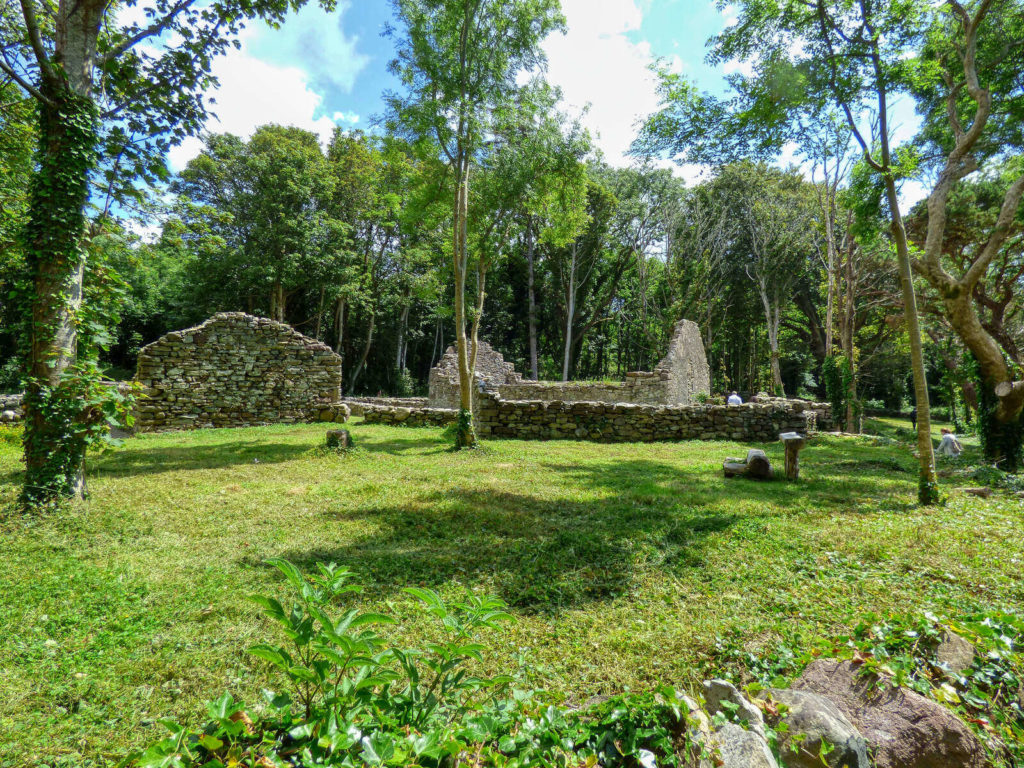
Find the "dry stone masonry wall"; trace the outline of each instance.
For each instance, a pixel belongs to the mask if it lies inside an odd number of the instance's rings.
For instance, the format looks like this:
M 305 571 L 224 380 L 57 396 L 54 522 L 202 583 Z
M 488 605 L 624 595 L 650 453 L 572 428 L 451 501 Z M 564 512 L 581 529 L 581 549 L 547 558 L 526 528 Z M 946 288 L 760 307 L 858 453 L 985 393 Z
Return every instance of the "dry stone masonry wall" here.
M 455 347 L 449 347 L 437 365 L 429 372 L 428 387 L 428 396 L 429 406 L 435 408 L 451 408 L 458 409 L 460 405 L 460 390 L 457 352 Z M 502 355 L 484 341 L 478 341 L 478 349 L 475 364 L 475 374 L 477 383 L 492 388 L 521 384 L 523 380 L 515 370 L 513 364 L 505 361 Z
M 524 439 L 575 439 L 602 442 L 645 442 L 675 440 L 731 440 L 749 442 L 775 442 L 781 432 L 795 431 L 804 434 L 817 431 L 816 412 L 788 403 L 750 403 L 738 406 L 712 405 L 685 405 L 663 406 L 628 403 L 517 401 L 505 400 L 490 393 L 480 393 L 478 397 L 475 422 L 479 436 Z
M 449 409 L 422 407 L 414 408 L 399 406 L 366 406 L 363 413 L 364 423 L 415 427 L 438 426 L 447 426 L 455 421 L 458 413 L 457 409 Z
M 24 417 L 23 394 L 11 394 L 9 395 L 0 395 L 0 423 L 13 423 L 22 421 Z
M 532 400 L 576 402 L 631 403 L 658 405 L 692 404 L 700 394 L 710 394 L 710 376 L 704 348 L 697 325 L 687 319 L 677 323 L 666 355 L 651 372 L 629 372 L 621 383 L 561 382 L 540 382 L 523 379 L 503 357 L 485 342 L 479 343 L 476 365 L 476 383 L 497 392 L 505 400 Z M 456 351 L 449 347 L 438 366 L 430 371 L 429 402 L 432 407 L 459 408 L 459 382 Z
M 398 398 L 374 397 L 353 397 L 351 398 L 343 398 L 343 402 L 349 406 L 352 416 L 363 416 L 367 410 L 372 410 L 376 407 L 398 407 L 418 409 L 428 407 L 428 402 L 427 398 L 418 397 Z
M 802 401 L 777 399 L 766 403 L 753 402 L 738 406 L 716 405 L 686 405 L 664 406 L 627 403 L 579 402 L 535 400 L 506 400 L 496 393 L 484 391 L 475 397 L 475 426 L 480 437 L 544 440 L 549 439 L 570 439 L 603 442 L 645 442 L 683 440 L 730 440 L 748 442 L 775 442 L 781 432 L 811 433 L 820 428 L 819 417 L 829 423 L 831 418 L 828 404 L 813 404 L 817 409 Z M 367 405 L 363 414 L 366 423 L 413 426 L 443 426 L 455 421 L 457 409 L 379 405 Z
M 141 350 L 136 378 L 144 389 L 136 413 L 136 430 L 149 431 L 313 421 L 344 421 L 350 408 L 340 402 L 341 360 L 328 346 L 300 334 L 288 325 L 236 312 L 218 314 L 196 327 L 170 333 Z
M 777 405 L 791 409 L 797 412 L 806 411 L 813 413 L 815 423 L 818 431 L 827 432 L 834 430 L 834 424 L 832 416 L 832 407 L 830 403 L 818 402 L 799 399 L 790 399 L 760 394 L 751 398 L 750 403 Z

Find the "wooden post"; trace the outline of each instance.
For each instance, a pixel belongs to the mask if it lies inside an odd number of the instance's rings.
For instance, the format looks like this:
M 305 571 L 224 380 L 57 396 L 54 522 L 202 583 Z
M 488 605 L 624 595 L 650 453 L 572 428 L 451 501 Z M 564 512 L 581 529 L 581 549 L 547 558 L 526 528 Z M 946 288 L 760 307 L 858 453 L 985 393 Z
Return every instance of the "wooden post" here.
M 806 441 L 805 437 L 795 432 L 788 432 L 779 434 L 779 439 L 784 443 L 785 449 L 785 472 L 787 480 L 797 480 L 799 475 L 799 465 L 798 456 Z

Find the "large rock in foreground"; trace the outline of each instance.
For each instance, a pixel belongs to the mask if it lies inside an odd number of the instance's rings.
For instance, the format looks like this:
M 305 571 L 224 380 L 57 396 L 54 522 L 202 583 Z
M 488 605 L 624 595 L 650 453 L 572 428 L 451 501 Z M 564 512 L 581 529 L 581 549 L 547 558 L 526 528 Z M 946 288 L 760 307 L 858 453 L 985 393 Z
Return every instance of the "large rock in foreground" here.
M 779 768 L 764 738 L 756 733 L 745 729 L 739 725 L 730 722 L 723 725 L 711 735 L 707 743 L 707 757 L 699 763 L 701 768 Z
M 983 745 L 964 723 L 946 708 L 907 689 L 893 686 L 890 679 L 873 675 L 861 676 L 859 664 L 828 659 L 820 659 L 811 663 L 791 687 L 795 690 L 816 693 L 831 701 L 867 740 L 871 748 L 877 768 L 985 768 L 989 765 Z
M 770 693 L 772 700 L 787 707 L 785 717 L 769 717 L 771 725 L 776 728 L 782 721 L 787 725 L 786 731 L 779 731 L 779 749 L 785 768 L 870 768 L 866 741 L 854 726 L 832 701 L 821 695 L 804 690 L 772 689 Z

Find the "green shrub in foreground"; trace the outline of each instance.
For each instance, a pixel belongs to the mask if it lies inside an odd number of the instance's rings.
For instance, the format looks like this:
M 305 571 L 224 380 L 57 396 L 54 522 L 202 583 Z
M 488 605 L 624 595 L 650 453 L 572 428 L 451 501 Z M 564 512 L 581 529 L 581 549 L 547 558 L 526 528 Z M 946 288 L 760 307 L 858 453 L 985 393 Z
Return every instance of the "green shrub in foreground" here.
M 235 765 L 263 768 L 294 766 L 595 766 L 599 764 L 655 765 L 680 765 L 674 752 L 686 729 L 687 711 L 677 692 L 669 688 L 638 696 L 615 697 L 586 714 L 559 707 L 536 692 L 514 689 L 512 676 L 483 677 L 472 674 L 473 662 L 480 662 L 483 648 L 474 638 L 482 630 L 512 619 L 499 599 L 470 596 L 465 602 L 446 604 L 432 589 L 407 589 L 439 623 L 443 639 L 416 649 L 388 647 L 372 628 L 395 621 L 387 615 L 347 610 L 335 615 L 335 604 L 346 594 L 358 591 L 347 569 L 319 564 L 319 573 L 306 578 L 288 561 L 271 560 L 293 587 L 297 600 L 288 608 L 272 597 L 253 598 L 282 629 L 286 643 L 256 645 L 249 651 L 278 669 L 289 686 L 286 692 L 264 691 L 265 711 L 255 720 L 227 693 L 208 705 L 209 722 L 196 733 L 171 720 L 163 721 L 171 735 L 121 763 L 142 768 L 222 768 Z
M 431 589 L 406 589 L 438 623 L 442 639 L 412 650 L 387 646 L 373 627 L 395 622 L 388 615 L 336 609 L 343 596 L 359 591 L 347 569 L 319 564 L 317 574 L 305 577 L 288 561 L 272 560 L 293 588 L 296 600 L 289 608 L 270 596 L 253 598 L 279 626 L 287 642 L 254 646 L 249 652 L 279 669 L 288 691 L 264 691 L 265 708 L 255 719 L 227 693 L 207 705 L 209 720 L 200 731 L 191 731 L 172 721 L 163 721 L 171 735 L 121 763 L 142 768 L 305 768 L 315 766 L 468 766 L 506 768 L 620 765 L 644 767 L 690 765 L 695 750 L 689 740 L 690 713 L 684 698 L 668 685 L 647 693 L 616 696 L 586 710 L 569 710 L 536 691 L 516 689 L 511 675 L 483 677 L 472 674 L 484 648 L 475 638 L 483 630 L 512 619 L 499 599 L 470 596 L 463 602 L 447 604 Z M 855 658 L 867 673 L 877 672 L 955 710 L 982 737 L 996 766 L 1018 765 L 1024 758 L 1024 718 L 1017 692 L 1024 690 L 1024 663 L 1016 647 L 1024 638 L 1024 621 L 1014 614 L 990 613 L 947 623 L 930 614 L 913 620 L 867 616 L 849 635 L 795 650 L 784 647 L 764 660 L 746 654 L 742 667 L 758 681 L 747 689 L 752 693 L 768 684 L 781 685 L 815 655 Z M 974 666 L 957 675 L 939 665 L 935 655 L 945 628 L 971 639 L 979 651 Z M 720 644 L 721 662 L 730 658 L 729 646 Z

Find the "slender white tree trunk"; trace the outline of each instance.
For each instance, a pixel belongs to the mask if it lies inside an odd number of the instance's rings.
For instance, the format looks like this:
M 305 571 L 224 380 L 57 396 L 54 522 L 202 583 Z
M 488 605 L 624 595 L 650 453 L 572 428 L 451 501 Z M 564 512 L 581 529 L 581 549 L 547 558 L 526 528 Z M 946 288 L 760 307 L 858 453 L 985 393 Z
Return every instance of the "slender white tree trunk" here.
M 569 380 L 569 373 L 573 336 L 572 331 L 575 311 L 576 293 L 575 281 L 577 252 L 577 245 L 574 240 L 571 249 L 571 259 L 567 300 L 567 310 L 562 380 L 564 382 Z

